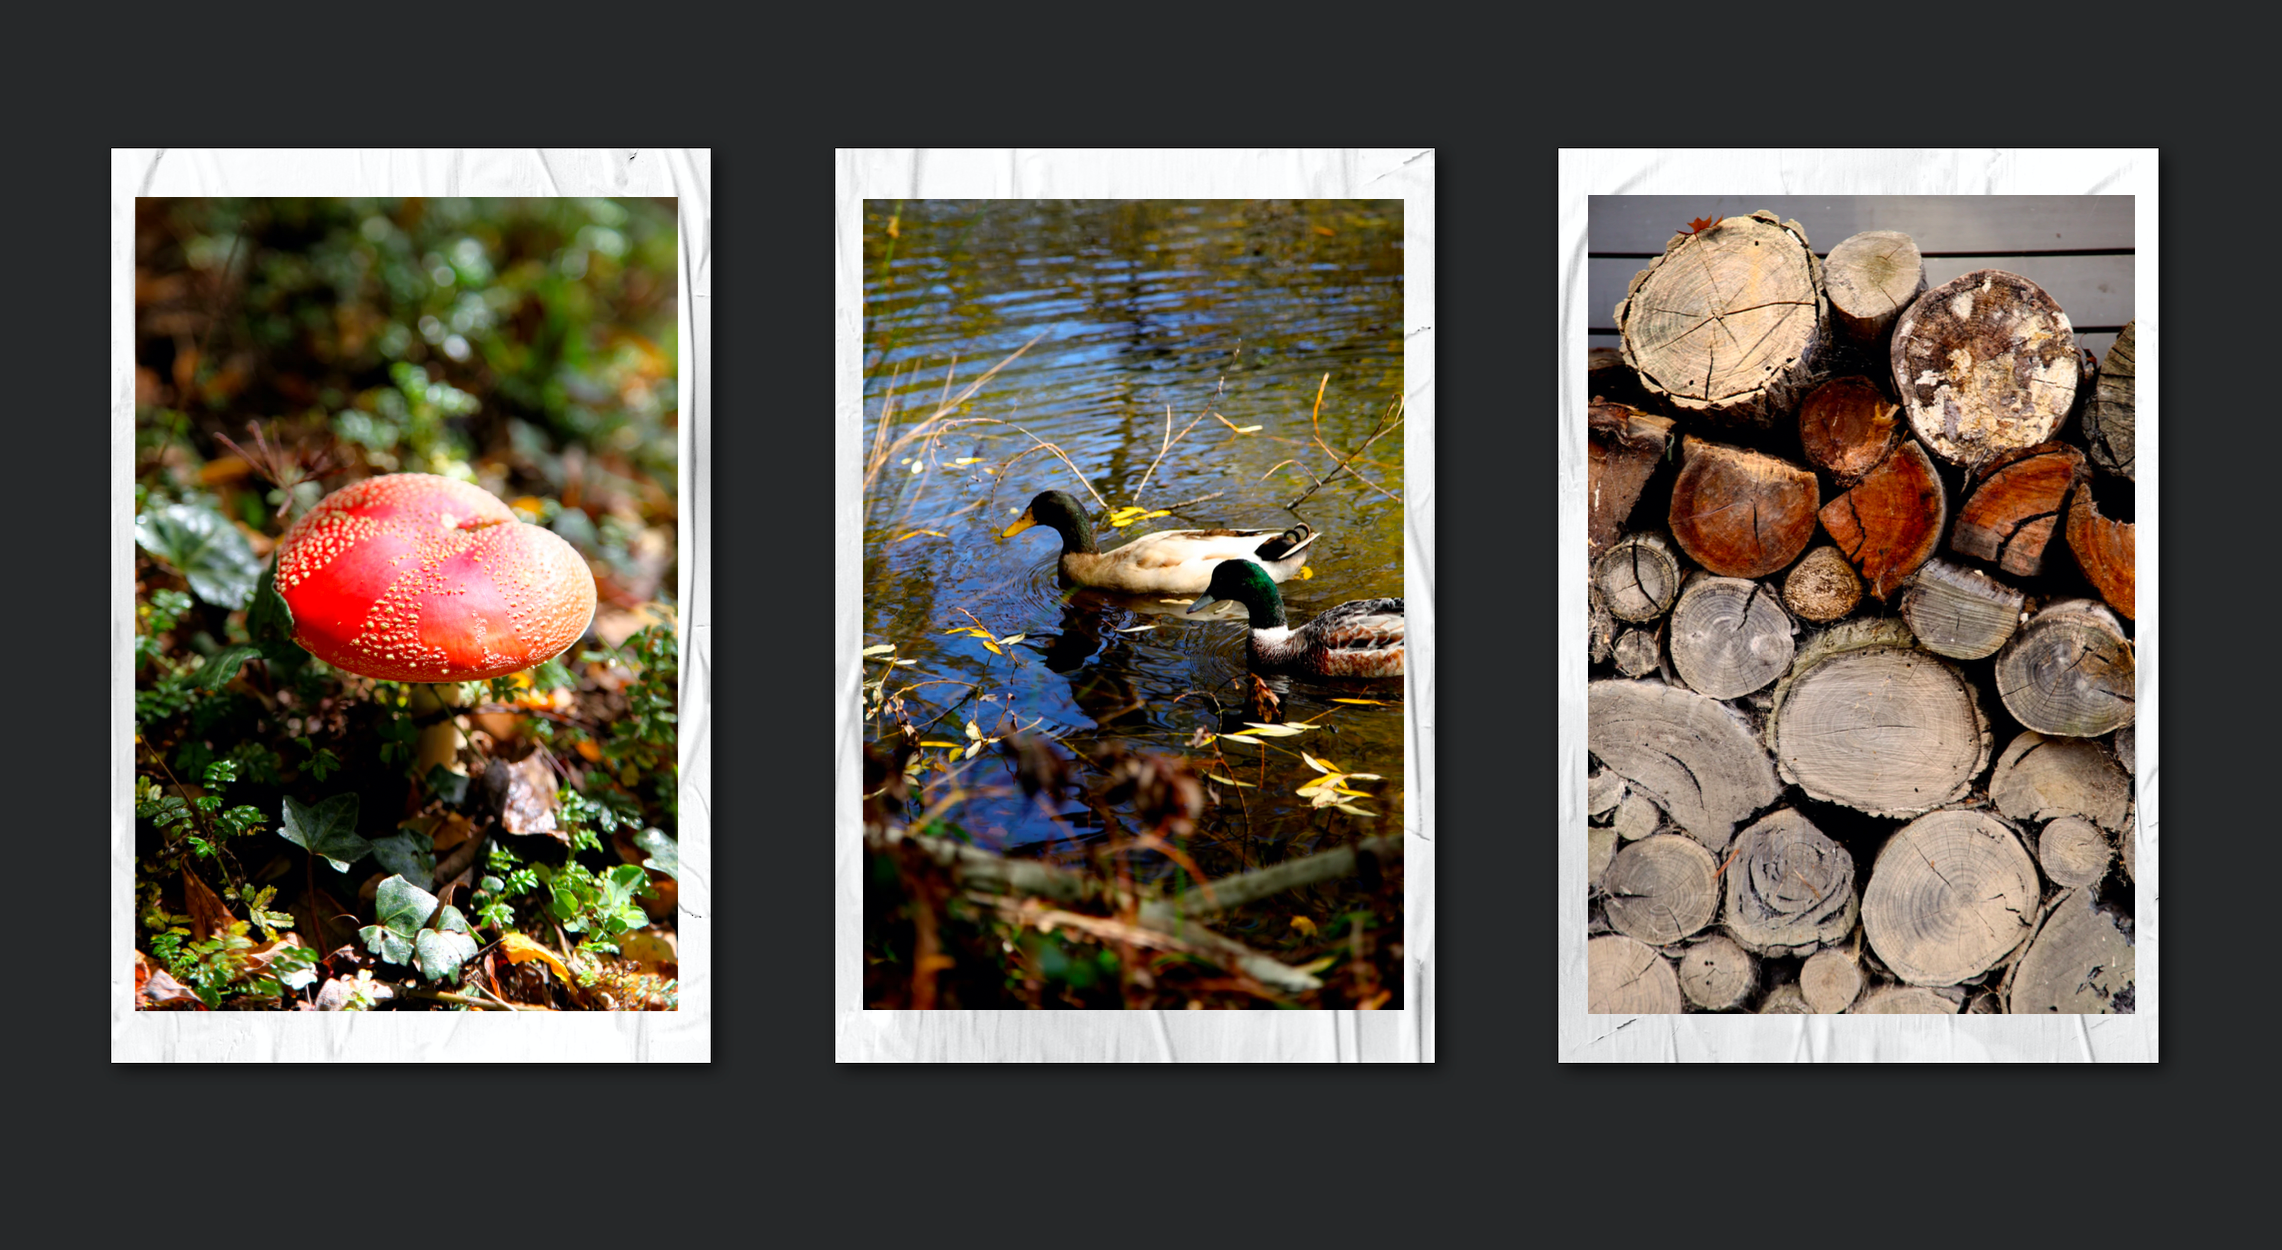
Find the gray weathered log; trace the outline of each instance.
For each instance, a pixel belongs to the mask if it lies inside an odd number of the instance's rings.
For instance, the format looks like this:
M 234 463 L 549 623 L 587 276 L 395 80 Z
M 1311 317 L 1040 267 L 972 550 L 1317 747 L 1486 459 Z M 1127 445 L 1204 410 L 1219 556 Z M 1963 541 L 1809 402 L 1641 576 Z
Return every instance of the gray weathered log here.
M 2099 908 L 2093 891 L 2079 888 L 2061 897 L 2051 908 L 2035 938 L 2010 974 L 2008 1000 L 2012 1014 L 2114 1014 L 2118 1009 L 2115 999 L 2135 983 L 2136 963 L 2134 947 L 2110 915 Z
M 1679 1014 L 1684 1008 L 1674 968 L 1654 948 L 1623 935 L 1605 935 L 1588 941 L 1588 1012 L 1594 1014 Z
M 1759 1009 L 1759 1014 L 1814 1014 L 1814 1010 L 1805 1000 L 1798 985 L 1789 983 L 1772 989 Z
M 1825 256 L 1825 286 L 1833 321 L 1840 331 L 1856 343 L 1874 348 L 1928 284 L 1920 252 L 1910 236 L 1898 231 L 1865 231 L 1841 241 Z
M 1659 631 L 1654 628 L 1632 628 L 1624 631 L 1617 639 L 1612 648 L 1614 667 L 1625 677 L 1644 677 L 1657 671 L 1661 664 L 1661 649 L 1657 641 Z
M 1587 747 L 1605 766 L 1625 776 L 1630 786 L 1653 798 L 1677 826 L 1714 849 L 1724 849 L 1737 823 L 1774 801 L 1780 790 L 1770 758 L 1741 714 L 1724 704 L 1697 693 L 1649 681 L 1609 679 L 1588 683 Z
M 2036 865 L 2012 828 L 1989 812 L 1954 808 L 1919 817 L 1890 836 L 1873 865 L 1861 905 L 1865 936 L 1877 956 L 1898 978 L 1913 985 L 1950 986 L 1982 974 L 2011 954 L 2034 932 L 2041 887 Z
M 1851 806 L 1874 815 L 1913 816 L 1963 797 L 1988 763 L 1992 747 L 1989 723 L 1972 685 L 1953 665 L 1914 645 L 1906 624 L 1898 620 L 1845 621 L 1808 642 L 1776 689 L 1764 736 L 1784 779 L 1799 785 L 1810 797 Z
M 1983 268 L 1924 292 L 1902 315 L 1895 327 L 1889 353 L 1896 387 L 1914 431 L 1932 452 L 1954 463 L 1977 465 L 1999 453 L 2048 441 L 2073 407 L 2081 374 L 2075 336 L 2067 316 L 2043 289 L 2024 276 Z
M 1610 770 L 1603 769 L 1589 774 L 1587 790 L 1587 812 L 1589 816 L 1601 816 L 1612 811 L 1625 796 L 1627 788 L 1622 776 Z
M 1609 827 L 1590 827 L 1587 831 L 1587 858 L 1588 884 L 1595 889 L 1601 888 L 1606 868 L 1613 859 L 1618 839 L 1616 831 Z
M 1871 990 L 1856 1002 L 1848 1014 L 1857 1015 L 1896 1014 L 1958 1014 L 1960 1005 L 1959 998 L 1933 988 L 1909 985 L 1887 985 Z
M 2113 849 L 2104 833 L 2089 821 L 2077 816 L 2066 816 L 2051 821 L 2038 833 L 2037 858 L 2047 877 L 2057 885 L 2065 887 L 2094 887 L 2104 878 L 2114 858 Z
M 1850 613 L 1860 602 L 1863 589 L 1858 574 L 1835 547 L 1823 545 L 1808 552 L 1787 574 L 1784 583 L 1784 600 L 1792 611 L 1802 618 L 1817 622 L 1834 621 Z
M 2099 737 L 2130 723 L 2134 717 L 2135 665 L 2132 648 L 2115 616 L 2104 606 L 2091 600 L 2073 599 L 2050 604 L 2032 618 L 1998 654 L 1995 661 L 1995 680 L 2004 705 L 2023 725 L 2050 736 Z
M 1845 1012 L 1854 1002 L 1865 986 L 1866 978 L 1853 956 L 1844 950 L 1826 948 L 1809 957 L 1801 968 L 1800 990 L 1808 1005 L 1819 1014 L 1834 1014 Z
M 1767 956 L 1797 955 L 1845 938 L 1852 930 L 1858 914 L 1853 859 L 1847 851 L 1825 835 L 1802 814 L 1788 807 L 1767 815 L 1737 835 L 1734 853 L 1726 865 L 1723 923 L 1728 933 L 1746 948 Z
M 2131 802 L 2131 780 L 2099 742 L 2082 738 L 2048 737 L 2031 730 L 2018 735 L 2001 754 L 1989 781 L 1989 795 L 2001 814 L 2016 821 L 2039 822 L 2079 815 L 2108 830 L 2122 829 Z
M 1689 945 L 1678 958 L 1677 976 L 1683 993 L 1690 1002 L 1708 1011 L 1726 1011 L 1739 1007 L 1754 989 L 1757 979 L 1756 960 L 1726 936 L 1715 934 Z
M 1588 619 L 1587 638 L 1589 660 L 1597 665 L 1610 659 L 1617 627 L 1614 616 L 1609 611 L 1598 586 L 1588 582 Z
M 1800 226 L 1763 211 L 1725 219 L 1693 235 L 1675 235 L 1662 255 L 1636 275 L 1614 313 L 1625 361 L 1636 370 L 1643 386 L 1683 412 L 1701 412 L 1716 419 L 1767 426 L 1792 412 L 1828 333 L 1820 264 Z
M 1680 678 L 1698 692 L 1719 699 L 1737 698 L 1770 685 L 1788 668 L 1794 655 L 1793 624 L 1773 590 L 1755 581 L 1699 574 L 1689 578 L 1672 612 L 1667 632 L 1673 666 Z
M 1655 833 L 1660 826 L 1662 813 L 1655 803 L 1643 793 L 1628 793 L 1612 815 L 1609 826 L 1625 841 L 1636 841 Z
M 2136 320 L 2125 325 L 2100 364 L 2092 396 L 2084 409 L 2083 424 L 2092 464 L 2105 472 L 2135 480 L 2136 466 L 2135 437 L 2136 413 Z
M 1620 847 L 1602 879 L 1607 917 L 1617 932 L 1659 947 L 1698 932 L 1713 919 L 1719 907 L 1719 895 L 1714 875 L 1718 866 L 1710 851 L 1695 839 L 1675 834 L 1660 834 Z
M 1899 611 L 1922 645 L 1938 654 L 1959 659 L 1982 659 L 1995 653 L 2020 626 L 2026 595 L 1983 572 L 1935 558 L 1920 567 L 1903 595 Z
M 1636 623 L 1653 621 L 1669 610 L 1682 584 L 1681 568 L 1669 542 L 1658 533 L 1631 533 L 1617 540 L 1593 562 L 1594 581 L 1609 612 L 1619 620 Z

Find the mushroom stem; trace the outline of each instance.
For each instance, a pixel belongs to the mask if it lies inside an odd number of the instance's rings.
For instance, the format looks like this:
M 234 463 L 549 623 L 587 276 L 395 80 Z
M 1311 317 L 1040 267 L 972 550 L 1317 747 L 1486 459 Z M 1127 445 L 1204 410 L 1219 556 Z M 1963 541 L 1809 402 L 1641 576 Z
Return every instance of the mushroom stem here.
M 455 773 L 466 775 L 466 769 L 459 762 L 459 752 L 466 740 L 455 715 L 447 714 L 422 729 L 416 744 L 412 768 L 414 781 L 423 781 L 433 766 L 440 765 Z M 462 706 L 458 683 L 418 683 L 412 687 L 410 709 L 417 719 L 427 713 L 444 712 Z

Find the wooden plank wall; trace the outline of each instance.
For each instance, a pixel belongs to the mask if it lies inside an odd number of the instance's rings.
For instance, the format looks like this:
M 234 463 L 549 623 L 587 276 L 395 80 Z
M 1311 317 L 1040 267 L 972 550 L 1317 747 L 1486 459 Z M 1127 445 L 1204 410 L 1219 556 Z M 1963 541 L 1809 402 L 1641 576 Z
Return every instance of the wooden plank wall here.
M 1911 235 L 1923 255 L 1929 284 L 1936 285 L 1976 269 L 1993 268 L 2021 274 L 2042 286 L 2067 313 L 2082 345 L 2102 355 L 2134 312 L 2134 199 L 2130 196 L 1639 196 L 1589 196 L 1588 215 L 1588 324 L 1591 347 L 1618 347 L 1613 311 L 1632 279 L 1695 217 L 1745 215 L 1762 208 L 1800 224 L 1818 256 L 1853 234 L 1868 230 L 1898 230 Z

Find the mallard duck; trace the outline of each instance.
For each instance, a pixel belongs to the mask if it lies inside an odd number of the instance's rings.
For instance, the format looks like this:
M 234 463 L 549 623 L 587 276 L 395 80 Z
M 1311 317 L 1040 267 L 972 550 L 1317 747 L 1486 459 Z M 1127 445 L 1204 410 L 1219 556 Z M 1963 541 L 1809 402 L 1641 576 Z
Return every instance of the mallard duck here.
M 1242 560 L 1225 560 L 1214 566 L 1205 594 L 1189 607 L 1193 613 L 1217 601 L 1241 602 L 1249 611 L 1248 660 L 1254 669 L 1327 677 L 1398 677 L 1404 674 L 1405 622 L 1402 598 L 1378 598 L 1339 603 L 1297 629 L 1288 626 L 1278 589 L 1258 566 Z
M 1304 522 L 1284 531 L 1215 529 L 1165 531 L 1148 534 L 1107 552 L 1099 551 L 1078 503 L 1063 491 L 1046 491 L 1035 496 L 1021 516 L 1000 535 L 1008 539 L 1036 525 L 1048 526 L 1061 536 L 1063 547 L 1059 562 L 1063 576 L 1080 585 L 1127 593 L 1169 592 L 1194 594 L 1207 588 L 1215 562 L 1234 560 L 1255 565 L 1277 582 L 1295 575 L 1305 563 L 1306 549 L 1318 535 Z

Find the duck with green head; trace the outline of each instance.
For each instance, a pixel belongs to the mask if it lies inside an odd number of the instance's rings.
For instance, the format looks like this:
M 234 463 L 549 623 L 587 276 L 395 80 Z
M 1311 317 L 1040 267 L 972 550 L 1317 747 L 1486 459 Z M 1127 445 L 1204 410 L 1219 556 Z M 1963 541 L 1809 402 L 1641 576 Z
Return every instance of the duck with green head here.
M 1325 677 L 1398 677 L 1404 674 L 1405 623 L 1403 598 L 1377 598 L 1340 603 L 1295 629 L 1288 625 L 1277 587 L 1259 566 L 1242 560 L 1225 560 L 1214 566 L 1204 595 L 1189 606 L 1192 615 L 1217 601 L 1236 601 L 1248 608 L 1250 632 L 1246 654 L 1253 669 Z
M 1059 565 L 1063 577 L 1076 584 L 1126 593 L 1195 593 L 1206 588 L 1215 562 L 1233 560 L 1250 563 L 1277 582 L 1297 574 L 1306 562 L 1306 548 L 1319 536 L 1304 522 L 1284 531 L 1220 529 L 1174 530 L 1147 534 L 1105 553 L 1098 548 L 1078 502 L 1062 491 L 1047 491 L 1036 495 L 1022 515 L 1000 535 L 1008 539 L 1038 524 L 1058 532 L 1063 542 Z

